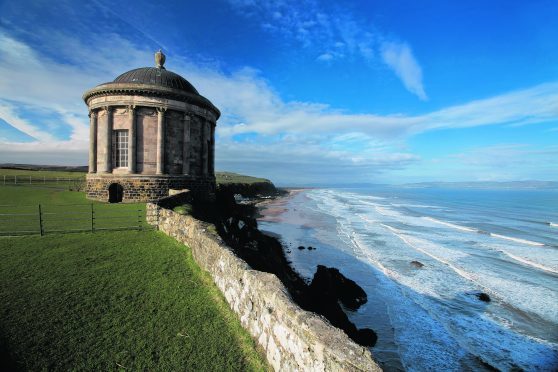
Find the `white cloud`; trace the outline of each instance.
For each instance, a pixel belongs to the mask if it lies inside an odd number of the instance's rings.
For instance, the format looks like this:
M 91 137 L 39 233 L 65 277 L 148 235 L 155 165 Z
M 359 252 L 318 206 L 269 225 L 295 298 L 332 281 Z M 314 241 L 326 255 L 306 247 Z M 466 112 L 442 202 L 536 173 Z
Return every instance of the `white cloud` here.
M 330 61 L 334 58 L 332 54 L 328 52 L 326 52 L 317 57 L 317 60 L 325 62 Z
M 428 98 L 424 90 L 422 79 L 422 70 L 420 66 L 413 55 L 411 48 L 406 43 L 384 42 L 381 47 L 381 53 L 383 61 L 391 68 L 402 81 L 406 88 L 411 92 L 416 95 L 422 100 L 427 100 Z

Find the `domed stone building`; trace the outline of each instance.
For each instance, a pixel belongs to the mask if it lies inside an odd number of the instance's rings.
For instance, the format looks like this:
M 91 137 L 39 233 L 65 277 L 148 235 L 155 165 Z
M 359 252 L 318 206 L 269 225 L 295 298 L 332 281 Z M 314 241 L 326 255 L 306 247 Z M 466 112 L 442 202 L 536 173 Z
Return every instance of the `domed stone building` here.
M 89 170 L 86 183 L 87 198 L 113 202 L 134 202 L 155 200 L 168 195 L 169 189 L 189 189 L 197 197 L 204 199 L 213 199 L 215 190 L 214 162 L 215 140 L 215 126 L 221 112 L 208 100 L 204 97 L 183 77 L 164 68 L 165 55 L 160 51 L 155 54 L 156 67 L 139 68 L 123 73 L 112 82 L 99 85 L 85 92 L 83 98 L 89 109 L 90 127 Z

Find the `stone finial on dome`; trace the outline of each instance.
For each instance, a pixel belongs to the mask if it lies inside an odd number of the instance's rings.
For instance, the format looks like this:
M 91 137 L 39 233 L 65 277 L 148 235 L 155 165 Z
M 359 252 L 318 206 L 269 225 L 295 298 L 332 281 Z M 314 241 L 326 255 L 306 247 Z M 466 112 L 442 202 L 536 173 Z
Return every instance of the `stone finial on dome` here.
M 155 59 L 156 67 L 158 68 L 165 69 L 164 65 L 166 58 L 165 54 L 159 48 L 159 51 L 155 53 Z

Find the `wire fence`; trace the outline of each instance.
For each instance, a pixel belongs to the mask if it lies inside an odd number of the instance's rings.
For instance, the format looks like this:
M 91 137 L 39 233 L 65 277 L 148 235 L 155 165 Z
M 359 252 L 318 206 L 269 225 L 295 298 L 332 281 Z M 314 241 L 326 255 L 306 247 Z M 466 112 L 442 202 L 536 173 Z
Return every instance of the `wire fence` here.
M 25 206 L 7 205 L 0 205 L 0 236 L 37 235 L 44 235 L 52 233 L 93 232 L 119 230 L 143 230 L 154 229 L 157 228 L 147 223 L 147 219 L 158 221 L 158 215 L 148 215 L 144 205 L 77 204 L 53 205 L 38 204 Z
M 19 186 L 33 186 L 54 187 L 63 188 L 71 190 L 81 190 L 84 184 L 85 180 L 84 176 L 70 177 L 54 177 L 23 175 L 2 175 L 0 178 L 0 184 L 6 186 L 14 185 Z

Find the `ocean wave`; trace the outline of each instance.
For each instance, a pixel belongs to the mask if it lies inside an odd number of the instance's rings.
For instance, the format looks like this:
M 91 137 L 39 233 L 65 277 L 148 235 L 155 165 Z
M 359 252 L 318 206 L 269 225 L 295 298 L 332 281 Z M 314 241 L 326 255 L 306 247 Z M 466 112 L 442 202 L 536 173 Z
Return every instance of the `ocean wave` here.
M 528 245 L 537 246 L 542 246 L 546 245 L 544 243 L 536 242 L 524 239 L 511 237 L 503 235 L 493 233 L 489 233 L 490 236 L 498 238 Z
M 548 222 L 548 225 L 551 227 L 558 227 L 558 223 Z
M 458 230 L 472 232 L 480 232 L 476 229 L 454 224 L 444 221 L 439 220 L 431 217 L 423 217 L 423 219 L 450 227 L 451 227 Z
M 478 282 L 474 274 L 468 272 L 444 259 L 437 256 L 421 248 L 414 244 L 399 230 L 389 225 L 381 224 L 381 225 L 389 230 L 406 244 L 410 247 L 424 254 L 448 267 L 461 277 L 472 282 L 480 288 L 496 297 L 503 299 L 500 295 L 490 288 L 489 288 Z
M 500 250 L 500 252 L 513 259 L 526 265 L 545 271 L 556 274 L 558 274 L 558 270 L 543 265 L 525 258 L 517 256 L 503 250 Z
M 458 230 L 488 235 L 492 237 L 506 240 L 528 245 L 535 246 L 545 246 L 544 243 L 537 242 L 525 239 L 517 238 L 499 234 L 489 232 L 464 226 L 458 225 L 444 221 L 438 220 L 434 218 L 430 217 L 423 217 L 423 219 L 453 228 Z
M 396 207 L 419 208 L 438 209 L 443 209 L 442 207 L 436 206 L 427 205 L 417 204 L 408 204 L 402 203 L 404 204 L 396 203 L 391 203 L 392 206 Z
M 383 264 L 381 259 L 372 252 L 370 247 L 359 239 L 359 234 L 352 232 L 352 241 L 366 259 L 382 272 L 397 283 L 402 286 L 404 292 L 409 298 L 430 315 L 431 319 L 422 320 L 429 322 L 440 322 L 459 344 L 462 350 L 472 354 L 481 356 L 493 365 L 503 369 L 509 369 L 514 363 L 526 367 L 535 365 L 539 368 L 546 365 L 549 361 L 557 356 L 552 344 L 536 338 L 515 333 L 510 324 L 500 323 L 495 323 L 485 316 L 465 313 L 454 313 L 434 299 L 439 297 L 421 281 L 410 282 L 409 278 Z M 431 253 L 413 244 L 412 239 L 394 227 L 384 224 L 380 225 L 385 228 L 399 238 L 408 246 L 426 255 L 454 271 L 457 275 L 472 283 L 480 289 L 518 313 L 525 313 L 503 299 L 504 296 L 476 280 L 476 275 L 454 265 L 447 260 Z M 514 354 L 511 360 L 501 360 L 502 350 L 513 350 Z M 452 353 L 458 350 L 447 350 L 443 351 Z M 408 366 L 409 359 L 402 361 Z M 461 336 L 467 333 L 467 337 Z

